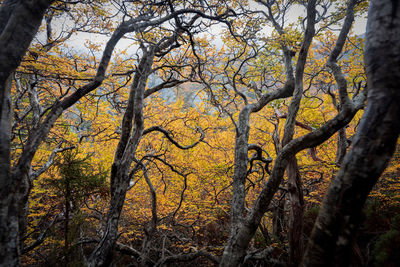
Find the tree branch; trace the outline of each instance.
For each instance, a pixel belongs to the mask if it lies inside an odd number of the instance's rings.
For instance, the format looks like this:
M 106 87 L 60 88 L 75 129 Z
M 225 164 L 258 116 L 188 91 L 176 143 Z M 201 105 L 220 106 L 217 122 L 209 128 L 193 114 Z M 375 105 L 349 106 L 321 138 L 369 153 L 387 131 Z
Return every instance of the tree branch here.
M 22 249 L 21 253 L 22 255 L 27 253 L 43 243 L 47 236 L 49 229 L 55 224 L 64 220 L 59 219 L 60 214 L 57 214 L 47 227 L 46 227 L 44 231 L 41 232 L 39 236 L 34 242 L 27 246 Z
M 205 134 L 201 128 L 199 127 L 196 128 L 200 133 L 201 134 L 199 139 L 190 145 L 184 146 L 180 144 L 175 140 L 173 138 L 171 135 L 171 133 L 162 127 L 160 126 L 153 126 L 143 131 L 143 135 L 145 135 L 155 131 L 161 132 L 170 142 L 178 148 L 184 150 L 190 149 L 194 147 L 202 141 L 204 140 L 205 136 Z

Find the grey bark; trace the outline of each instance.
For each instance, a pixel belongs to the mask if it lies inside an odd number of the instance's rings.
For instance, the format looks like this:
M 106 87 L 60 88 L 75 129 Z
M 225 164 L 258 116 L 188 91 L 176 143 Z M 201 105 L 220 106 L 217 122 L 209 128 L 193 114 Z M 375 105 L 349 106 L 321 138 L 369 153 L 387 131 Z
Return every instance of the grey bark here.
M 32 188 L 32 181 L 30 175 L 31 163 L 36 152 L 41 143 L 44 141 L 56 120 L 59 118 L 64 111 L 73 105 L 85 95 L 94 90 L 100 86 L 105 77 L 105 73 L 115 46 L 125 33 L 126 29 L 125 25 L 120 25 L 115 31 L 110 39 L 107 43 L 95 77 L 88 83 L 80 88 L 75 92 L 61 101 L 57 101 L 42 122 L 36 122 L 36 127 L 33 128 L 29 134 L 25 143 L 22 153 L 17 162 L 11 171 L 11 180 L 15 181 L 16 192 L 13 193 L 17 203 L 18 219 L 17 219 L 19 226 L 18 233 L 21 238 L 24 234 L 27 223 L 28 205 L 29 194 Z
M 296 157 L 292 157 L 289 162 L 286 171 L 288 179 L 288 198 L 290 203 L 290 207 L 288 225 L 288 232 L 289 254 L 289 266 L 298 266 L 302 258 L 304 250 L 303 229 L 304 205 L 304 200 L 303 195 L 301 178 L 297 161 Z
M 290 157 L 307 148 L 318 146 L 327 140 L 341 128 L 348 124 L 357 112 L 363 105 L 364 100 L 363 95 L 361 95 L 353 101 L 352 106 L 343 110 L 336 116 L 318 129 L 312 132 L 289 142 L 281 151 L 276 158 L 274 166 L 269 179 L 265 184 L 248 216 L 243 221 L 234 237 L 230 237 L 229 242 L 225 249 L 223 257 L 228 257 L 233 250 L 240 251 L 244 254 L 246 249 L 258 226 L 264 214 L 268 209 L 269 205 L 281 182 L 286 168 L 289 162 Z M 234 255 L 231 257 L 235 257 L 236 265 L 225 265 L 228 266 L 237 266 L 242 261 Z
M 148 78 L 152 71 L 153 62 L 156 55 L 162 55 L 172 50 L 178 37 L 190 28 L 199 17 L 199 15 L 195 15 L 188 24 L 186 28 L 179 28 L 172 36 L 164 38 L 158 43 L 154 45 L 149 45 L 150 48 L 142 47 L 144 53 L 138 65 L 131 88 L 128 99 L 128 104 L 122 121 L 120 138 L 114 158 L 111 170 L 110 181 L 110 190 L 111 196 L 110 205 L 107 214 L 106 224 L 103 231 L 102 238 L 90 256 L 87 263 L 88 266 L 108 266 L 112 261 L 112 253 L 118 237 L 118 230 L 119 220 L 124 203 L 130 180 L 130 168 L 135 156 L 136 151 L 144 131 L 144 120 L 143 113 L 144 99 L 152 93 L 163 88 L 167 88 L 175 83 L 165 83 L 162 88 L 155 90 L 145 90 Z M 193 145 L 184 147 L 179 144 L 169 136 L 168 132 L 160 127 L 156 127 L 148 131 L 162 131 L 173 144 L 182 149 L 188 149 L 196 145 L 199 141 Z M 140 164 L 133 169 L 131 173 L 136 172 Z M 176 15 L 167 15 L 166 17 L 177 16 Z M 203 132 L 200 140 L 204 139 Z
M 147 266 L 148 263 L 151 262 L 150 259 L 149 254 L 151 247 L 153 236 L 157 229 L 158 220 L 157 211 L 157 196 L 156 191 L 149 177 L 148 178 L 147 170 L 145 166 L 142 166 L 143 174 L 144 177 L 147 184 L 149 188 L 150 194 L 152 218 L 148 224 L 144 226 L 145 236 L 142 245 L 142 247 L 140 259 L 140 265 L 143 266 Z
M 335 133 L 349 123 L 359 109 L 363 107 L 365 98 L 364 94 L 358 95 L 351 100 L 348 98 L 346 83 L 342 83 L 343 80 L 338 81 L 340 99 L 345 103 L 340 111 L 334 118 L 330 120 L 318 129 L 308 134 L 290 141 L 282 149 L 275 160 L 275 164 L 269 179 L 264 186 L 248 216 L 243 221 L 235 236 L 231 236 L 225 249 L 221 265 L 226 266 L 235 266 L 239 265 L 246 249 L 271 201 L 281 182 L 286 168 L 291 158 L 304 149 L 314 147 L 321 144 L 328 139 Z M 342 33 L 337 41 L 341 43 L 346 40 Z M 290 123 L 286 134 L 290 137 L 291 127 Z M 340 54 L 340 50 L 334 49 L 336 55 Z M 298 86 L 298 81 L 295 86 Z M 224 258 L 227 259 L 224 263 Z M 338 78 L 341 78 L 339 74 Z
M 165 17 L 155 21 L 140 22 L 144 19 L 139 17 L 122 23 L 116 29 L 107 43 L 105 48 L 95 76 L 90 82 L 80 88 L 72 94 L 60 101 L 56 101 L 51 109 L 41 123 L 36 122 L 36 125 L 29 134 L 24 146 L 22 153 L 15 166 L 10 171 L 10 161 L 5 158 L 9 153 L 9 137 L 10 133 L 6 126 L 11 124 L 9 118 L 8 121 L 2 119 L 1 124 L 5 125 L 0 131 L 5 137 L 1 139 L 1 155 L 0 163 L 7 171 L 1 173 L 0 181 L 2 196 L 8 196 L 0 203 L 4 210 L 0 215 L 5 214 L 9 211 L 9 215 L 4 215 L 11 221 L 6 223 L 14 227 L 9 231 L 0 231 L 5 234 L 16 233 L 20 236 L 23 235 L 26 224 L 26 217 L 28 209 L 28 200 L 31 187 L 30 174 L 31 162 L 39 146 L 47 136 L 53 125 L 63 112 L 73 105 L 83 97 L 100 86 L 105 78 L 105 74 L 114 48 L 120 39 L 128 32 L 135 31 L 165 20 Z M 15 62 L 17 56 L 12 54 L 10 51 L 6 51 L 4 56 L 11 56 L 10 62 Z M 10 37 L 5 41 L 12 42 L 23 42 L 19 39 Z M 38 7 L 29 6 L 32 13 L 39 7 L 45 8 L 37 3 Z M 14 14 L 10 18 L 10 24 L 13 17 L 20 15 L 15 7 Z M 0 37 L 0 45 L 1 45 L 3 35 L 12 35 L 3 33 Z M 3 56 L 3 50 L 0 50 L 0 60 Z M 24 15 L 28 16 L 30 12 L 25 11 Z M 10 31 L 17 30 L 14 25 Z M 3 107 L 10 109 L 11 104 Z M 15 222 L 20 225 L 17 227 L 13 226 Z M 7 33 L 8 25 L 3 31 Z M 0 80 L 1 78 L 3 72 L 0 72 Z M 42 19 L 38 20 L 39 26 Z M 2 178 L 6 174 L 8 178 Z M 48 0 L 48 5 L 52 2 Z M 13 213 L 17 213 L 15 218 Z M 25 24 L 27 20 L 23 20 Z M 18 66 L 19 63 L 13 65 Z M 5 101 L 6 97 L 1 101 Z M 27 7 L 23 4 L 26 9 Z
M 297 163 L 297 159 L 294 157 L 289 160 L 287 169 L 289 198 L 290 204 L 290 211 L 288 235 L 289 247 L 289 266 L 298 266 L 302 259 L 304 250 L 302 237 L 303 231 L 303 217 L 304 201 L 302 192 L 301 179 Z M 340 107 L 347 105 L 350 103 L 347 92 L 347 82 L 341 71 L 341 70 L 337 63 L 337 59 L 341 52 L 354 18 L 354 7 L 357 1 L 350 0 L 347 7 L 345 20 L 335 45 L 328 59 L 327 65 L 331 68 L 338 86 L 340 92 L 339 97 L 340 103 Z M 339 130 L 339 136 L 343 138 L 344 127 Z M 345 153 L 345 151 L 340 151 L 341 153 Z
M 19 265 L 18 258 L 18 233 L 23 227 L 19 228 L 18 224 L 25 225 L 28 198 L 31 187 L 29 180 L 29 173 L 32 160 L 39 146 L 46 137 L 52 126 L 65 109 L 69 108 L 85 95 L 99 87 L 105 77 L 105 73 L 113 50 L 117 42 L 126 32 L 140 31 L 152 26 L 158 25 L 181 14 L 194 13 L 205 18 L 214 19 L 221 21 L 230 16 L 229 12 L 214 17 L 194 9 L 182 9 L 162 17 L 151 18 L 147 16 L 138 16 L 122 23 L 113 34 L 105 49 L 95 77 L 90 82 L 62 100 L 55 102 L 52 108 L 41 123 L 35 118 L 34 128 L 27 139 L 21 156 L 15 166 L 11 170 L 10 163 L 10 128 L 11 122 L 10 79 L 12 73 L 19 65 L 43 18 L 45 12 L 54 0 L 34 0 L 30 1 L 10 0 L 4 0 L 0 9 L 0 121 L 0 166 L 3 170 L 0 174 L 0 252 L 0 265 L 5 262 L 9 265 Z M 52 32 L 48 27 L 48 38 Z
M 303 201 L 301 184 L 297 161 L 295 154 L 289 158 L 286 173 L 287 171 L 288 183 L 288 196 L 290 203 L 290 210 L 288 236 L 289 242 L 289 264 L 293 266 L 297 265 L 301 258 L 303 249 L 302 246 L 302 233 Z M 309 48 L 315 33 L 316 6 L 316 1 L 309 1 L 307 8 L 307 25 L 302 45 L 300 49 L 298 61 L 296 65 L 295 76 L 295 89 L 294 94 L 289 106 L 288 113 L 284 129 L 284 133 L 282 143 L 284 146 L 293 139 L 296 122 L 296 118 L 299 110 L 303 92 L 303 82 L 304 70 L 307 58 Z
M 240 228 L 242 228 L 244 219 L 243 216 L 245 200 L 245 183 L 247 174 L 248 156 L 249 124 L 250 116 L 251 114 L 260 110 L 272 100 L 289 97 L 294 91 L 293 80 L 288 79 L 284 87 L 272 93 L 263 95 L 257 103 L 247 105 L 240 111 L 238 125 L 235 138 L 235 160 L 233 184 L 233 196 L 231 204 L 231 228 L 228 243 L 225 247 L 224 253 L 220 265 L 223 266 L 237 266 L 244 258 L 247 244 L 245 248 L 241 247 L 237 247 L 234 243 L 236 242 L 235 237 Z
M 303 75 L 305 63 L 307 58 L 308 50 L 314 35 L 315 13 L 315 1 L 313 0 L 308 2 L 307 13 L 307 26 L 304 38 L 299 54 L 299 58 L 296 66 L 294 82 L 294 89 L 293 86 L 293 77 L 291 63 L 291 57 L 285 58 L 285 62 L 288 80 L 285 87 L 277 91 L 273 97 L 272 94 L 266 94 L 255 104 L 249 104 L 244 107 L 239 115 L 239 125 L 237 129 L 235 144 L 235 168 L 233 186 L 233 197 L 231 207 L 231 227 L 230 236 L 224 251 L 221 261 L 220 266 L 237 266 L 241 264 L 245 256 L 247 247 L 261 220 L 261 216 L 256 225 L 252 225 L 251 229 L 247 229 L 247 221 L 243 217 L 243 213 L 245 197 L 245 183 L 247 171 L 248 157 L 249 119 L 251 113 L 259 111 L 262 108 L 271 100 L 290 96 L 293 92 L 293 98 L 290 105 L 285 127 L 283 142 L 286 143 L 291 140 L 294 132 L 295 120 L 299 107 L 303 89 Z M 246 237 L 242 236 L 243 229 L 250 230 L 246 233 Z M 284 51 L 284 56 L 289 55 Z
M 124 115 L 122 126 L 122 131 L 111 172 L 110 182 L 111 180 L 111 198 L 110 205 L 108 210 L 106 223 L 102 237 L 96 248 L 91 254 L 88 260 L 88 266 L 107 266 L 111 263 L 112 257 L 112 251 L 118 237 L 118 228 L 119 220 L 125 199 L 126 193 L 129 186 L 129 170 L 135 154 L 138 145 L 143 132 L 143 105 L 144 93 L 148 77 L 150 75 L 155 53 L 153 46 L 149 51 L 145 50 L 136 72 L 130 91 L 127 109 Z
M 28 203 L 28 198 L 31 187 L 29 180 L 29 173 L 32 160 L 39 146 L 46 137 L 52 126 L 65 109 L 69 108 L 87 94 L 100 86 L 105 77 L 105 73 L 113 50 L 118 41 L 126 32 L 138 31 L 165 22 L 178 14 L 198 12 L 190 9 L 180 10 L 173 14 L 151 20 L 147 17 L 141 16 L 122 23 L 115 31 L 107 43 L 95 77 L 88 83 L 61 101 L 57 101 L 41 123 L 36 122 L 36 127 L 30 132 L 21 155 L 13 169 L 10 168 L 10 136 L 11 104 L 9 99 L 10 85 L 10 75 L 20 63 L 21 59 L 41 22 L 44 12 L 52 1 L 34 1 L 21 3 L 17 1 L 5 1 L 1 8 L 0 13 L 5 15 L 0 22 L 2 29 L 0 40 L 0 81 L 1 123 L 2 127 L 0 131 L 1 139 L 0 164 L 4 171 L 0 175 L 1 197 L 1 211 L 0 215 L 2 219 L 1 232 L 5 237 L 0 239 L 2 244 L 14 239 L 14 243 L 6 246 L 14 247 L 15 253 L 8 253 L 6 249 L 1 250 L 5 252 L 4 257 L 18 258 L 18 242 L 12 237 L 6 237 L 19 232 L 23 233 L 26 218 Z M 16 224 L 21 224 L 21 230 Z M 8 21 L 4 20 L 9 15 Z
M 16 196 L 19 190 L 18 185 L 21 179 L 15 180 L 11 173 L 10 150 L 11 122 L 11 114 L 12 110 L 10 97 L 11 81 L 12 74 L 20 63 L 27 49 L 38 29 L 41 23 L 44 13 L 53 1 L 38 0 L 36 1 L 21 1 L 5 0 L 0 8 L 0 166 L 1 170 L 0 175 L 0 265 L 9 266 L 19 266 L 19 258 L 20 250 L 18 230 L 19 229 L 18 220 L 18 199 Z
M 347 148 L 347 141 L 346 128 L 343 128 L 338 131 L 337 144 L 337 151 L 335 161 L 336 165 L 340 167 L 343 162 L 345 154 L 346 156 Z
M 338 131 L 337 142 L 337 150 L 335 160 L 335 162 L 337 166 L 341 166 L 342 163 L 345 155 L 346 154 L 348 145 L 347 144 L 347 139 L 346 128 L 344 127 Z M 341 105 L 337 102 L 336 97 L 329 89 L 328 93 L 331 97 L 333 105 L 336 107 L 337 111 L 341 111 Z
M 143 27 L 147 27 L 147 22 L 136 26 L 137 20 L 133 19 L 120 25 L 115 31 L 106 46 L 96 75 L 91 82 L 80 88 L 75 92 L 61 101 L 56 102 L 42 123 L 36 121 L 36 125 L 30 133 L 25 144 L 23 151 L 15 166 L 11 170 L 10 161 L 10 143 L 11 111 L 10 91 L 11 75 L 21 62 L 22 58 L 39 27 L 46 10 L 53 1 L 5 1 L 0 9 L 0 13 L 5 15 L 0 22 L 1 31 L 0 40 L 0 97 L 1 107 L 0 122 L 1 126 L 0 133 L 0 165 L 3 170 L 0 174 L 0 244 L 0 263 L 11 266 L 19 266 L 19 241 L 17 237 L 23 234 L 26 223 L 26 217 L 28 206 L 28 198 L 31 187 L 29 176 L 31 162 L 40 144 L 46 137 L 52 126 L 65 109 L 69 108 L 85 95 L 100 86 L 105 77 L 105 73 L 113 50 L 116 44 L 125 33 Z
M 345 158 L 341 169 L 330 185 L 313 230 L 302 265 L 307 266 L 349 266 L 351 262 L 351 246 L 362 218 L 362 208 L 369 193 L 385 168 L 394 151 L 400 128 L 400 92 L 398 83 L 400 76 L 400 6 L 399 1 L 383 0 L 371 0 L 369 9 L 366 40 L 365 61 L 367 75 L 368 93 L 367 107 L 361 121 L 351 147 Z
M 247 174 L 248 156 L 249 125 L 250 115 L 260 110 L 269 103 L 274 100 L 288 97 L 292 95 L 294 90 L 294 82 L 291 61 L 291 57 L 288 53 L 284 53 L 284 57 L 287 75 L 287 80 L 284 87 L 274 92 L 270 93 L 264 94 L 257 103 L 252 104 L 248 104 L 239 112 L 238 126 L 236 130 L 235 143 L 235 162 L 233 184 L 233 196 L 231 204 L 231 226 L 229 239 L 224 251 L 220 265 L 221 266 L 237 266 L 244 258 L 247 246 L 243 247 L 237 246 L 236 234 L 243 226 L 244 219 L 243 215 L 245 200 L 245 183 Z

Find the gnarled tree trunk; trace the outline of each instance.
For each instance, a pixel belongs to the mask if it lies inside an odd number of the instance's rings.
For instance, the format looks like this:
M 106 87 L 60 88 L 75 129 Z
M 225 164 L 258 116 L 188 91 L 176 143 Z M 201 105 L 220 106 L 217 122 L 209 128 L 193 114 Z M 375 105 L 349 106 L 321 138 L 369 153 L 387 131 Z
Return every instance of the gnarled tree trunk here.
M 400 129 L 400 88 L 399 84 L 400 76 L 400 4 L 398 0 L 371 0 L 368 18 L 366 41 L 365 60 L 367 74 L 368 92 L 367 106 L 349 151 L 345 157 L 342 167 L 330 186 L 314 227 L 302 266 L 349 266 L 351 261 L 351 246 L 362 219 L 362 209 L 368 195 L 374 185 L 387 165 L 394 151 Z
M 111 199 L 103 235 L 99 243 L 90 256 L 88 262 L 88 266 L 107 266 L 111 263 L 112 257 L 112 251 L 118 237 L 118 230 L 119 220 L 129 185 L 130 178 L 129 171 L 132 162 L 133 162 L 135 153 L 143 132 L 143 105 L 144 93 L 148 78 L 151 72 L 155 52 L 155 48 L 151 46 L 150 51 L 145 51 L 142 59 L 139 64 L 130 92 L 127 109 L 124 115 L 122 126 L 122 132 L 112 168 L 110 182 L 111 180 Z
M 19 188 L 22 178 L 16 179 L 11 175 L 10 148 L 11 120 L 12 109 L 10 95 L 12 74 L 19 65 L 40 25 L 45 12 L 53 1 L 49 0 L 25 1 L 19 1 L 7 0 L 2 3 L 0 10 L 0 170 L 0 266 L 19 266 L 19 245 L 18 198 Z
M 297 161 L 296 157 L 292 157 L 287 167 L 286 171 L 288 179 L 288 197 L 290 202 L 289 223 L 288 231 L 289 251 L 289 264 L 292 266 L 298 266 L 302 258 L 304 249 L 303 246 L 303 225 L 304 201 L 302 189 L 301 178 Z

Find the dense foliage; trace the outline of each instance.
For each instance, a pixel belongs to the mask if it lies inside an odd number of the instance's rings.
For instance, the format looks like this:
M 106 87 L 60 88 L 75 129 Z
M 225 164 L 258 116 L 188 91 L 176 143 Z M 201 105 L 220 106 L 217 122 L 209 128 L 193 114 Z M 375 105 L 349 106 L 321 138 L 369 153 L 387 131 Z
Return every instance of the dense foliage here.
M 255 228 L 244 248 L 245 255 L 239 256 L 242 266 L 299 266 L 329 184 L 339 170 L 356 134 L 366 101 L 367 83 L 364 60 L 365 33 L 351 30 L 352 16 L 361 21 L 367 16 L 367 1 L 270 1 L 48 1 L 53 4 L 45 11 L 43 21 L 20 64 L 11 77 L 12 119 L 10 141 L 10 171 L 27 184 L 18 191 L 19 215 L 19 249 L 21 266 L 94 266 L 112 264 L 116 266 L 187 266 L 189 261 L 200 266 L 231 264 L 222 255 L 234 251 L 239 234 L 255 221 Z M 364 206 L 362 223 L 351 245 L 353 266 L 396 266 L 400 241 L 400 146 Z M 265 200 L 262 209 L 256 205 Z

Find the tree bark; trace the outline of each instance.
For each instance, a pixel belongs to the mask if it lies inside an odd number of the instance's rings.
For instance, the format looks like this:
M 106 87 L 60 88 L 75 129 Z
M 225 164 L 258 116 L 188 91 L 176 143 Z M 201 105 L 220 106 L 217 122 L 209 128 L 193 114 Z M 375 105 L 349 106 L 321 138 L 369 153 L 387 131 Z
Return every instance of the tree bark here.
M 118 230 L 119 220 L 125 199 L 126 193 L 129 187 L 130 176 L 129 175 L 129 170 L 142 135 L 143 131 L 143 105 L 144 93 L 148 78 L 151 72 L 154 56 L 154 47 L 150 47 L 150 51 L 144 53 L 143 57 L 136 72 L 135 78 L 131 88 L 127 110 L 125 112 L 122 124 L 122 133 L 112 168 L 111 175 L 111 198 L 109 210 L 108 210 L 106 223 L 103 235 L 99 243 L 88 259 L 88 266 L 108 266 L 112 260 L 112 251 L 118 237 Z
M 278 204 L 275 208 L 273 212 L 272 232 L 274 237 L 275 238 L 280 241 L 283 241 L 284 218 L 285 212 L 284 210 L 285 206 L 285 197 L 284 197 L 280 199 L 279 200 Z
M 231 205 L 231 217 L 230 236 L 224 251 L 221 261 L 220 266 L 237 266 L 244 259 L 247 247 L 247 244 L 243 247 L 237 244 L 241 243 L 237 239 L 237 234 L 244 226 L 245 221 L 243 211 L 244 211 L 245 197 L 245 184 L 247 173 L 248 157 L 249 124 L 251 114 L 260 110 L 270 102 L 276 99 L 285 98 L 293 95 L 294 83 L 292 79 L 292 75 L 289 75 L 288 79 L 284 87 L 272 93 L 268 93 L 262 96 L 258 102 L 254 104 L 248 104 L 240 111 L 238 125 L 235 138 L 235 165 L 233 183 L 233 195 Z M 285 63 L 291 60 L 291 58 L 285 60 Z
M 139 16 L 123 22 L 119 25 L 107 43 L 95 77 L 91 81 L 63 99 L 55 102 L 52 108 L 41 122 L 34 123 L 32 132 L 25 142 L 22 154 L 11 171 L 10 160 L 10 126 L 11 122 L 10 79 L 11 75 L 19 65 L 29 45 L 41 24 L 44 14 L 47 9 L 54 0 L 32 0 L 28 1 L 18 0 L 4 0 L 0 8 L 0 134 L 0 166 L 2 170 L 0 177 L 0 265 L 4 264 L 10 266 L 19 265 L 18 258 L 18 239 L 13 236 L 18 236 L 18 232 L 24 228 L 30 187 L 29 172 L 32 160 L 40 144 L 46 137 L 55 122 L 64 110 L 72 106 L 84 96 L 98 87 L 105 78 L 105 73 L 113 50 L 117 42 L 125 33 L 143 30 L 149 27 L 162 24 L 180 14 L 195 13 L 209 19 L 219 19 L 221 16 L 213 17 L 193 9 L 183 9 L 165 16 L 149 20 L 147 16 Z M 169 40 L 175 42 L 174 37 Z
M 2 95 L 2 99 L 0 101 L 3 101 L 0 120 L 0 188 L 0 265 L 13 266 L 19 266 L 19 246 L 18 227 L 19 229 L 18 220 L 18 205 L 14 194 L 9 191 L 12 187 L 10 168 L 10 143 L 11 113 L 10 88 L 11 82 L 9 79 L 5 84 L 6 87 L 4 91 L 5 95 Z
M 310 47 L 315 31 L 315 0 L 308 1 L 307 12 L 307 25 L 299 55 L 298 60 L 296 65 L 293 98 L 290 104 L 289 111 L 285 126 L 285 131 L 283 139 L 283 143 L 288 143 L 292 138 L 294 132 L 295 120 L 299 107 L 303 89 L 303 75 L 309 47 Z M 248 219 L 253 215 L 251 214 L 245 219 L 241 215 L 239 223 L 237 218 L 231 218 L 232 223 L 229 240 L 225 247 L 220 266 L 237 266 L 241 264 L 245 256 L 248 245 L 256 230 L 267 207 L 265 207 L 264 212 L 260 213 L 255 224 L 249 223 Z M 243 205 L 245 196 L 240 187 L 235 187 L 235 182 L 244 188 L 244 182 L 246 177 L 238 177 L 234 176 L 234 196 L 232 202 L 232 209 L 239 207 L 238 204 Z M 265 100 L 271 97 L 265 94 L 258 103 L 248 113 L 247 119 L 251 112 L 255 112 L 259 110 L 267 104 Z M 240 165 L 245 165 L 241 162 L 236 162 L 243 158 L 237 158 L 235 152 L 235 168 Z M 288 162 L 287 158 L 284 157 L 280 159 L 284 162 L 282 176 L 285 168 Z M 271 197 L 275 193 L 280 182 L 279 180 Z M 293 81 L 289 78 L 293 76 L 289 74 L 288 80 L 289 84 Z M 247 146 L 246 153 L 245 161 L 247 169 Z M 277 157 L 275 165 L 280 164 Z M 234 197 L 238 193 L 242 193 L 243 195 Z M 286 60 L 286 64 L 291 63 Z M 242 110 L 240 115 L 246 110 Z M 235 151 L 239 148 L 235 146 Z M 243 200 L 240 202 L 235 199 Z M 232 216 L 236 214 L 231 212 Z M 236 215 L 240 215 L 239 211 Z M 248 125 L 248 118 L 246 122 Z M 244 152 L 243 148 L 240 149 Z M 248 133 L 247 138 L 248 141 Z
M 11 121 L 11 114 L 12 110 L 10 97 L 11 83 L 11 75 L 19 65 L 25 53 L 40 25 L 45 12 L 53 1 L 40 0 L 34 1 L 21 1 L 5 0 L 0 9 L 0 118 L 0 166 L 1 170 L 0 175 L 0 266 L 19 266 L 19 241 L 18 200 L 17 195 L 19 190 L 18 185 L 20 180 L 15 181 L 11 174 L 10 149 Z
M 368 195 L 388 163 L 394 151 L 400 128 L 400 91 L 398 82 L 400 78 L 400 4 L 398 0 L 371 0 L 369 9 L 366 40 L 365 61 L 367 75 L 368 93 L 367 107 L 361 120 L 359 128 L 355 136 L 350 149 L 345 157 L 343 165 L 338 174 L 334 179 L 331 184 L 322 206 L 313 230 L 302 265 L 307 266 L 349 266 L 351 262 L 351 246 L 362 219 L 362 209 Z
M 346 154 L 347 149 L 347 145 L 346 128 L 343 128 L 338 131 L 337 144 L 337 151 L 335 161 L 336 165 L 339 166 L 343 163 L 344 157 Z
M 155 56 L 169 52 L 173 49 L 173 45 L 181 34 L 188 30 L 188 28 L 179 28 L 175 33 L 167 38 L 163 38 L 160 42 L 151 45 L 147 48 L 143 46 L 143 55 L 138 65 L 131 88 L 128 99 L 128 104 L 122 121 L 120 138 L 115 155 L 111 170 L 110 181 L 110 189 L 111 199 L 103 234 L 101 239 L 97 246 L 91 254 L 88 260 L 87 266 L 108 266 L 112 261 L 112 252 L 118 237 L 118 230 L 119 220 L 124 203 L 126 194 L 129 188 L 130 176 L 129 171 L 132 163 L 135 158 L 135 154 L 144 130 L 144 119 L 143 115 L 144 99 L 156 90 L 145 91 L 148 79 L 152 71 L 152 67 Z M 192 18 L 187 27 L 191 27 L 199 17 L 199 14 Z M 157 24 L 175 16 L 170 14 L 157 21 Z M 158 90 L 172 86 L 174 84 L 164 83 Z M 137 165 L 131 173 L 135 172 L 137 167 L 142 167 Z M 144 27 L 139 25 L 137 28 Z
M 289 223 L 288 233 L 289 249 L 289 266 L 298 266 L 302 258 L 304 250 L 303 237 L 303 223 L 304 201 L 302 189 L 302 185 L 301 178 L 297 161 L 296 157 L 292 157 L 289 162 L 286 170 L 288 179 L 288 197 L 290 202 Z

